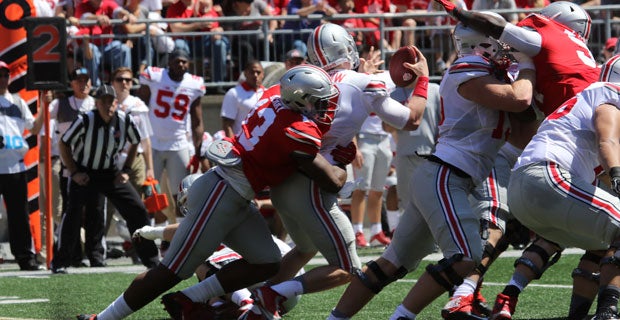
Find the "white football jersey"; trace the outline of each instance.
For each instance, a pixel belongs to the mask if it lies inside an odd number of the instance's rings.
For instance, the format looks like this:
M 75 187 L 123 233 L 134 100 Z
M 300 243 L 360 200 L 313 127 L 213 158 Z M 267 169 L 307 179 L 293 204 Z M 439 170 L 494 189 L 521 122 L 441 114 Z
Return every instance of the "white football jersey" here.
M 570 99 L 563 104 L 553 113 L 548 116 L 540 126 L 537 133 L 532 139 L 519 158 L 513 170 L 532 163 L 543 161 L 552 161 L 559 164 L 573 175 L 582 177 L 585 181 L 594 181 L 596 174 L 595 170 L 600 166 L 598 147 L 593 120 L 594 110 L 602 104 L 612 104 L 620 109 L 620 86 L 616 83 L 598 82 L 589 86 L 576 96 Z
M 487 76 L 493 73 L 494 69 L 490 61 L 478 56 L 467 56 L 457 60 L 450 68 L 440 83 L 440 93 L 442 100 L 443 119 L 439 127 L 439 136 L 434 155 L 469 174 L 475 183 L 480 182 L 487 178 L 494 164 L 498 151 L 505 142 L 510 126 L 507 113 L 482 106 L 464 98 L 458 92 L 458 87 L 463 83 L 475 78 Z
M 334 119 L 328 132 L 323 135 L 320 153 L 330 162 L 335 163 L 329 153 L 338 145 L 345 146 L 349 144 L 355 135 L 359 132 L 362 125 L 368 116 L 372 113 L 376 114 L 381 119 L 395 128 L 402 129 L 408 121 L 410 113 L 410 109 L 394 100 L 389 97 L 384 89 L 379 88 L 378 90 L 384 93 L 378 93 L 377 88 L 372 85 L 367 87 L 363 91 L 358 87 L 345 83 L 336 83 L 336 87 L 339 89 L 338 108 Z
M 149 119 L 154 132 L 151 138 L 152 149 L 159 150 L 174 151 L 189 148 L 188 133 L 188 128 L 190 128 L 190 118 L 189 113 L 190 107 L 194 101 L 204 95 L 206 91 L 203 78 L 187 73 L 184 74 L 183 79 L 179 82 L 174 81 L 168 77 L 168 70 L 156 67 L 148 67 L 140 76 L 140 84 L 149 86 L 151 94 L 149 104 Z
M 390 93 L 395 90 L 396 86 L 389 75 L 389 72 L 384 71 L 377 73 L 373 74 L 361 73 L 353 70 L 345 69 L 334 69 L 327 72 L 335 83 L 343 82 L 357 87 L 361 90 L 363 90 L 369 85 L 371 81 L 378 81 L 383 82 L 388 93 Z

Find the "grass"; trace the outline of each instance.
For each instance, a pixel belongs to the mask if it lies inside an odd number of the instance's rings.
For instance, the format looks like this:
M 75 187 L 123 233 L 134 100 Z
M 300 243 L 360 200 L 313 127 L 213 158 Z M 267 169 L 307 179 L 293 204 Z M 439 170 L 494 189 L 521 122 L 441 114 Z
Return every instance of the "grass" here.
M 0 277 L 0 319 L 26 318 L 31 319 L 73 319 L 77 313 L 99 312 L 118 297 L 133 279 L 136 274 L 112 273 L 94 274 L 74 274 L 54 276 L 49 275 L 24 277 Z M 520 297 L 515 319 L 564 319 L 568 311 L 571 292 L 571 271 L 577 264 L 580 255 L 564 255 L 560 261 L 546 272 L 542 278 L 530 285 Z M 354 319 L 388 319 L 395 308 L 413 285 L 428 262 L 424 261 L 418 270 L 386 288 L 378 295 L 357 315 Z M 325 319 L 340 297 L 345 288 L 341 287 L 325 292 L 305 295 L 297 306 L 284 318 L 306 320 Z M 496 294 L 502 290 L 504 285 L 510 278 L 513 268 L 514 258 L 504 258 L 500 257 L 487 273 L 483 294 L 492 303 Z M 157 300 L 134 314 L 127 319 L 168 319 L 167 314 Z M 418 319 L 441 319 L 439 311 L 447 300 L 447 295 L 439 298 L 418 316 Z M 19 299 L 49 299 L 49 302 L 8 303 L 8 297 L 19 297 Z M 180 283 L 174 290 L 179 290 L 196 282 L 193 278 Z M 364 262 L 369 259 L 362 256 L 378 253 L 375 250 L 362 250 L 360 254 Z

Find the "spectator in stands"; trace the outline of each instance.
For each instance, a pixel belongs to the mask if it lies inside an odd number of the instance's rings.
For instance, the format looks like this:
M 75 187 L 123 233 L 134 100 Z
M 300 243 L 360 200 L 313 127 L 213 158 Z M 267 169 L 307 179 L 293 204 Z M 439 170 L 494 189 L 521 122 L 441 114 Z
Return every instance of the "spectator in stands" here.
M 206 36 L 184 37 L 175 37 L 175 48 L 182 49 L 188 52 L 191 52 L 193 56 L 198 58 L 197 63 L 202 64 L 207 57 L 211 66 L 211 77 L 212 81 L 217 82 L 223 81 L 226 73 L 226 57 L 230 45 L 227 37 L 220 35 L 204 35 Z M 181 0 L 168 7 L 166 18 L 187 18 L 206 17 L 213 18 L 219 16 L 214 9 L 212 0 Z M 223 31 L 218 22 L 174 22 L 169 24 L 171 32 L 192 32 L 205 31 L 218 32 Z
M 515 0 L 515 3 L 518 9 L 540 9 L 549 5 L 550 4 L 550 0 Z M 519 21 L 525 18 L 528 14 L 529 13 L 519 13 L 518 15 L 518 19 Z
M 517 7 L 515 0 L 474 0 L 472 8 L 474 10 L 480 11 L 502 9 L 506 9 L 515 10 Z M 501 15 L 509 22 L 515 24 L 519 21 L 519 16 L 515 13 L 502 13 Z
M 84 65 L 90 70 L 90 76 L 95 86 L 99 86 L 102 82 L 99 77 L 99 72 L 113 70 L 121 66 L 127 67 L 131 68 L 132 63 L 131 52 L 131 48 L 113 37 L 103 38 L 100 36 L 109 35 L 114 35 L 110 19 L 121 19 L 129 23 L 135 23 L 136 18 L 133 14 L 122 8 L 113 0 L 87 0 L 79 2 L 75 10 L 75 16 L 82 21 L 97 21 L 94 25 L 80 26 L 79 35 L 87 35 L 92 38 L 89 48 L 93 56 L 82 50 Z
M 0 122 L 4 125 L 0 126 L 0 193 L 3 197 L 6 207 L 11 252 L 19 264 L 20 270 L 32 271 L 44 269 L 37 263 L 29 222 L 27 186 L 27 169 L 24 165 L 24 156 L 28 149 L 28 144 L 23 137 L 24 130 L 28 129 L 33 135 L 37 135 L 42 125 L 35 123 L 34 118 L 26 102 L 17 94 L 13 94 L 9 92 L 10 69 L 5 62 L 0 61 Z
M 232 55 L 235 63 L 239 65 L 251 60 L 258 59 L 269 60 L 270 57 L 264 57 L 263 53 L 264 33 L 259 32 L 255 34 L 234 36 L 231 40 Z M 229 0 L 224 2 L 223 9 L 224 16 L 258 17 L 263 16 L 272 16 L 272 10 L 266 2 L 262 0 Z M 247 21 L 237 22 L 233 21 L 227 22 L 222 22 L 222 27 L 226 30 L 260 31 L 262 27 L 263 21 L 259 20 Z M 268 29 L 269 33 L 266 35 L 268 43 L 273 43 L 273 35 L 271 32 L 277 28 L 278 20 L 272 20 L 264 23 L 268 23 Z
M 363 123 L 356 138 L 357 148 L 356 158 L 352 163 L 354 177 L 358 182 L 351 196 L 351 220 L 355 234 L 357 248 L 370 246 L 365 237 L 363 228 L 364 216 L 368 214 L 371 235 L 370 242 L 380 245 L 389 245 L 391 241 L 382 231 L 381 220 L 381 214 L 383 207 L 383 194 L 392 159 L 392 152 L 390 146 L 390 136 L 383 128 L 382 119 L 375 115 L 370 115 Z
M 376 31 L 365 31 L 364 33 L 365 45 L 369 47 L 372 46 L 376 48 L 380 48 L 382 47 L 389 50 L 391 49 L 389 42 L 385 41 L 382 45 L 380 42 L 380 33 L 379 29 L 380 25 L 380 18 L 362 18 L 365 27 Z M 354 10 L 356 13 L 365 14 L 371 13 L 375 14 L 382 13 L 391 13 L 390 4 L 390 0 L 354 0 L 355 5 Z M 387 26 L 391 25 L 391 19 L 387 18 L 385 22 Z
M 76 267 L 82 266 L 83 253 L 79 238 L 79 230 L 83 224 L 85 228 L 85 250 L 92 266 L 102 265 L 104 250 L 102 243 L 103 236 L 102 229 L 102 224 L 105 214 L 105 199 L 100 193 L 93 193 L 84 203 L 82 210 L 89 213 L 89 217 L 97 217 L 97 219 L 88 219 L 82 222 L 81 215 L 72 227 L 76 228 L 70 236 L 77 237 L 71 240 L 59 233 L 54 256 L 66 254 L 68 257 L 60 257 L 67 260 L 66 264 Z M 64 134 L 74 120 L 83 114 L 95 109 L 95 101 L 89 94 L 92 87 L 89 71 L 85 68 L 81 67 L 73 70 L 69 76 L 72 95 L 62 96 L 52 101 L 49 106 L 50 119 L 55 121 L 56 126 L 54 134 L 59 138 Z M 66 170 L 65 163 L 61 161 L 61 170 L 59 180 L 59 186 L 62 202 L 62 219 L 59 226 L 59 230 L 68 227 L 64 226 L 65 213 L 69 208 L 69 194 L 68 196 L 70 173 Z M 43 112 L 39 112 L 35 121 L 42 125 L 44 121 Z
M 360 28 L 364 28 L 364 21 L 360 18 L 348 18 L 341 20 L 334 20 L 331 22 L 341 26 L 348 30 Z M 338 0 L 337 10 L 339 14 L 345 14 L 350 15 L 355 14 L 354 10 L 355 6 L 355 0 Z M 351 34 L 358 48 L 363 47 L 363 33 L 360 31 L 349 31 Z
M 285 34 L 279 37 L 280 38 L 278 47 L 284 50 L 297 49 L 305 56 L 307 51 L 306 43 L 309 36 L 309 34 L 302 34 L 299 30 L 306 29 L 313 29 L 321 24 L 321 20 L 311 20 L 307 18 L 308 15 L 313 14 L 319 14 L 327 16 L 331 16 L 337 13 L 337 11 L 327 3 L 327 0 L 290 0 L 287 9 L 288 15 L 298 15 L 302 18 L 298 20 L 287 20 L 282 27 L 281 29 L 292 30 L 294 34 Z
M 187 137 L 191 137 L 195 150 L 200 150 L 204 130 L 203 125 L 201 102 L 201 98 L 205 93 L 204 78 L 187 73 L 189 66 L 189 53 L 181 49 L 175 49 L 170 55 L 167 69 L 148 67 L 140 76 L 141 85 L 137 94 L 149 107 L 149 121 L 154 129 L 151 138 L 151 147 L 153 151 L 153 163 L 154 175 L 162 185 L 167 182 L 162 179 L 163 170 L 166 170 L 169 189 L 175 202 L 179 184 L 186 175 L 190 164 L 190 144 Z M 200 163 L 197 155 L 191 163 L 197 167 Z M 181 215 L 177 211 L 177 221 Z M 156 220 L 156 224 L 166 222 Z
M 287 11 L 288 4 L 290 0 L 269 0 L 267 2 L 270 7 L 272 11 L 272 15 L 275 16 L 284 16 L 288 14 L 288 9 Z M 281 28 L 285 21 L 284 20 L 280 20 L 279 19 L 277 28 Z
M 124 44 L 131 48 L 132 64 L 132 70 L 137 70 L 138 73 L 142 72 L 146 67 L 148 62 L 147 51 L 147 46 L 151 46 L 149 50 L 152 59 L 154 51 L 151 43 L 144 35 L 147 30 L 147 25 L 144 23 L 125 23 L 120 25 L 115 26 L 114 29 L 118 39 L 123 40 Z M 141 0 L 127 0 L 123 8 L 129 12 L 138 19 L 148 19 L 148 9 L 140 5 Z M 141 36 L 132 37 L 129 35 L 139 35 Z M 113 75 L 110 81 L 113 82 Z
M 69 204 L 61 229 L 61 235 L 70 240 L 76 239 L 76 225 L 80 219 L 85 201 L 94 194 L 103 193 L 114 205 L 126 221 L 130 233 L 149 223 L 146 210 L 137 192 L 129 184 L 129 172 L 137 151 L 137 145 L 140 141 L 139 133 L 130 115 L 117 110 L 118 106 L 115 90 L 110 85 L 102 85 L 95 93 L 97 110 L 93 110 L 79 116 L 61 138 L 59 144 L 61 156 L 73 181 L 69 185 Z M 141 261 L 146 267 L 151 268 L 158 264 L 157 249 L 153 241 L 133 242 Z M 69 243 L 60 247 L 52 262 L 52 273 L 66 273 L 68 253 L 64 248 L 71 248 L 73 244 Z M 119 154 L 126 144 L 132 144 L 122 170 L 117 169 Z M 101 233 L 104 233 L 103 217 L 93 217 L 86 211 L 87 220 L 100 220 L 91 222 L 101 224 Z M 91 267 L 104 265 L 101 255 L 100 260 L 91 260 Z
M 415 45 L 415 33 L 412 29 L 416 28 L 418 24 L 423 25 L 427 23 L 423 19 L 405 18 L 400 18 L 396 19 L 393 19 L 393 26 L 401 26 L 405 29 L 410 29 L 408 30 L 395 30 L 392 35 L 392 39 L 391 44 L 392 48 L 396 49 L 403 46 Z M 391 3 L 395 8 L 395 12 L 399 13 L 426 12 L 430 1 L 428 0 L 392 0 Z
M 614 55 L 614 51 L 616 47 L 618 41 L 618 37 L 611 37 L 606 40 L 606 41 L 603 49 L 601 53 L 601 58 L 604 60 L 598 62 L 603 63 L 608 60 Z
M 430 36 L 435 60 L 434 68 L 432 73 L 436 75 L 443 75 L 444 71 L 448 69 L 453 61 L 456 59 L 456 53 L 453 48 L 453 44 L 451 42 L 450 29 L 433 29 Z M 431 25 L 436 26 L 456 25 L 456 20 L 449 16 L 438 16 L 434 18 L 433 17 Z M 443 7 L 433 0 L 429 5 L 428 11 L 442 11 Z M 460 8 L 465 8 L 467 4 L 462 0 L 449 0 Z
M 222 121 L 222 127 L 227 137 L 232 137 L 238 133 L 241 127 L 242 122 L 251 110 L 254 110 L 258 101 L 262 95 L 265 88 L 263 87 L 262 82 L 264 78 L 264 70 L 259 60 L 253 60 L 246 64 L 243 72 L 245 79 L 232 88 L 228 90 L 222 103 L 221 115 Z

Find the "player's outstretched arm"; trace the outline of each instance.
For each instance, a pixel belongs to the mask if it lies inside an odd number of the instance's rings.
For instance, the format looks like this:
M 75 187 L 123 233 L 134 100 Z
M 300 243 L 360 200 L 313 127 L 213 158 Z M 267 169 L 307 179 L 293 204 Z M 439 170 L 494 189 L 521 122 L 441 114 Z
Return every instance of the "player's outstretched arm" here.
M 469 11 L 460 9 L 453 3 L 448 0 L 435 0 L 443 6 L 447 13 L 448 13 L 460 21 L 467 26 L 477 31 L 486 34 L 498 40 L 501 35 L 504 28 L 508 22 L 500 18 L 474 11 Z
M 331 165 L 324 157 L 319 154 L 315 156 L 300 152 L 294 152 L 290 155 L 297 161 L 300 169 L 304 172 L 320 186 L 320 188 L 326 191 L 336 193 L 342 188 L 346 181 L 346 171 L 338 166 Z

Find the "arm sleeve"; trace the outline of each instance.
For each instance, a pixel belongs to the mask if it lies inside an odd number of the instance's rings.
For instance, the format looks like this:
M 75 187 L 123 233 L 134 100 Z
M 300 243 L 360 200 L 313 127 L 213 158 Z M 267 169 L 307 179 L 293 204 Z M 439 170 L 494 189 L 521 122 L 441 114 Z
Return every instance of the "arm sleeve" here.
M 528 28 L 520 27 L 511 24 L 507 24 L 499 38 L 499 40 L 509 45 L 513 48 L 531 57 L 535 56 L 540 52 L 542 45 L 542 36 L 537 32 Z
M 391 126 L 400 129 L 404 128 L 408 121 L 410 116 L 411 110 L 407 107 L 395 100 L 388 97 L 383 100 L 381 104 L 375 104 L 376 106 L 373 111 L 385 122 Z

